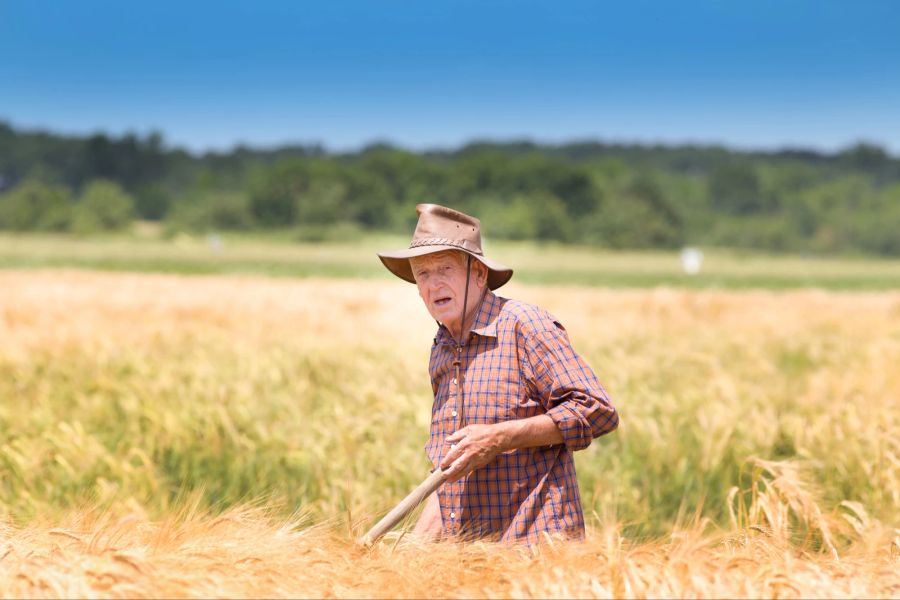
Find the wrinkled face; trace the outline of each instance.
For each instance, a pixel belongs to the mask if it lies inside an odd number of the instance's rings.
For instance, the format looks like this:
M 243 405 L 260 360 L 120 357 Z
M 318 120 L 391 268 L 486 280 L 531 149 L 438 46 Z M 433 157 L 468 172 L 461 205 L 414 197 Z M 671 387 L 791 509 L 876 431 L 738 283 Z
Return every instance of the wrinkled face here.
M 409 259 L 421 298 L 432 317 L 445 325 L 455 334 L 462 328 L 461 320 L 466 279 L 466 254 L 454 251 L 446 251 Z M 487 281 L 487 268 L 477 260 L 472 260 L 472 270 L 470 278 L 467 311 L 471 315 L 477 308 L 476 304 Z

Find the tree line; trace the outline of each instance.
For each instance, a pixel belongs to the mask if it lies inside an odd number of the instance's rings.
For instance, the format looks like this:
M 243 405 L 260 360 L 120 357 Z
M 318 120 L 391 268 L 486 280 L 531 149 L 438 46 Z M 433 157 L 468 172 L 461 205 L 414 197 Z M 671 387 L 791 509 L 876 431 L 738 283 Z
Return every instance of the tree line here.
M 420 202 L 439 202 L 479 216 L 490 237 L 592 244 L 612 248 L 672 248 L 687 244 L 753 248 L 777 251 L 900 255 L 900 160 L 875 144 L 859 143 L 834 154 L 802 150 L 741 152 L 721 147 L 628 145 L 585 142 L 556 145 L 481 142 L 446 151 L 412 152 L 386 144 L 374 144 L 353 153 L 332 153 L 318 146 L 288 146 L 267 150 L 242 147 L 199 155 L 166 145 L 160 134 L 70 136 L 19 130 L 0 122 L 0 229 L 86 232 L 126 228 L 132 219 L 161 220 L 169 232 L 290 228 L 298 239 L 314 240 L 351 235 L 360 230 L 409 231 L 415 221 L 414 206 Z

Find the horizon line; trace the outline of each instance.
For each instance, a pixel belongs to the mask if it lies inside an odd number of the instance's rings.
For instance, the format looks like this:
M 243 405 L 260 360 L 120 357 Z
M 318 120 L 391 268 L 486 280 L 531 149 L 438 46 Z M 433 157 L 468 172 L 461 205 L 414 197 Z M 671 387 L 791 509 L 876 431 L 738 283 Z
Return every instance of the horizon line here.
M 825 147 L 799 142 L 774 143 L 770 145 L 743 144 L 718 140 L 686 139 L 652 139 L 616 136 L 604 137 L 598 134 L 589 134 L 556 140 L 528 134 L 510 136 L 506 135 L 474 134 L 464 141 L 437 143 L 407 144 L 393 140 L 386 136 L 374 136 L 364 142 L 342 145 L 332 145 L 321 140 L 302 140 L 298 139 L 268 142 L 251 142 L 239 139 L 231 142 L 226 146 L 214 145 L 196 145 L 170 140 L 164 128 L 127 128 L 117 132 L 99 127 L 83 130 L 60 128 L 44 125 L 17 125 L 10 119 L 0 117 L 0 125 L 5 125 L 17 134 L 36 135 L 49 135 L 72 138 L 86 138 L 102 136 L 115 140 L 131 136 L 144 140 L 155 134 L 160 136 L 163 150 L 169 152 L 183 151 L 194 157 L 221 154 L 231 154 L 239 150 L 255 152 L 269 152 L 297 148 L 317 150 L 326 155 L 344 155 L 359 154 L 373 147 L 383 146 L 415 154 L 451 154 L 476 145 L 507 145 L 524 144 L 550 148 L 594 144 L 611 147 L 653 149 L 651 148 L 723 150 L 744 154 L 813 154 L 825 157 L 836 156 L 861 145 L 873 146 L 883 150 L 890 160 L 900 160 L 900 152 L 895 153 L 888 144 L 861 135 L 836 147 Z

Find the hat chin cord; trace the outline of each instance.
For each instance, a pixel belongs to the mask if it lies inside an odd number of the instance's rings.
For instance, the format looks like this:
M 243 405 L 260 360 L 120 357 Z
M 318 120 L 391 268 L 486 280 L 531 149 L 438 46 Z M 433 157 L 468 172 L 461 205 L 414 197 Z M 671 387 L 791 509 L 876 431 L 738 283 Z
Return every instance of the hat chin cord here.
M 463 331 L 465 328 L 465 323 L 467 308 L 468 291 L 469 287 L 471 268 L 471 255 L 466 254 L 467 258 L 466 267 L 466 278 L 464 296 L 464 300 L 462 310 L 462 314 L 460 326 L 460 333 L 461 339 L 464 334 Z M 462 344 L 458 343 L 459 347 Z
M 462 396 L 461 359 L 463 346 L 468 341 L 467 337 L 468 331 L 465 327 L 465 322 L 467 315 L 467 303 L 472 261 L 471 255 L 467 255 L 466 272 L 466 280 L 460 328 L 460 339 L 457 340 L 456 349 L 456 356 L 452 363 L 455 368 L 456 396 L 457 412 L 458 416 L 455 429 L 458 430 L 466 425 L 465 413 Z M 486 286 L 481 295 L 482 302 L 487 291 Z

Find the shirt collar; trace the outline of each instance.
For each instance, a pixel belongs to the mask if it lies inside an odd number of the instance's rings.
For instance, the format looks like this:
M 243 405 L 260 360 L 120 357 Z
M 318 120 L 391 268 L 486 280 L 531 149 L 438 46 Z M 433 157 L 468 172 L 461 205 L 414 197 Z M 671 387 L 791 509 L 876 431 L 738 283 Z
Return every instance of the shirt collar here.
M 501 304 L 496 296 L 489 290 L 487 290 L 483 300 L 475 316 L 472 332 L 485 337 L 497 337 L 497 318 L 500 312 Z
M 497 337 L 497 321 L 502 305 L 497 296 L 489 290 L 487 290 L 481 303 L 476 312 L 474 322 L 470 332 L 485 337 Z M 447 340 L 453 342 L 453 339 L 445 325 L 439 323 L 439 329 L 435 341 L 437 343 Z

